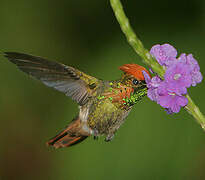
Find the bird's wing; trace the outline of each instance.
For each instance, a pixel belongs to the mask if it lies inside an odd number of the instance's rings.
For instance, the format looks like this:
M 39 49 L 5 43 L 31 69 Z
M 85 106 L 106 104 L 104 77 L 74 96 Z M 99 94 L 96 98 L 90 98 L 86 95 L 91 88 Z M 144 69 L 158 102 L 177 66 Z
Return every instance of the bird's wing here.
M 43 58 L 25 54 L 13 52 L 5 52 L 4 56 L 8 58 L 9 61 L 17 65 L 18 68 L 24 72 L 41 81 L 46 85 L 50 87 L 52 87 L 64 93 L 68 96 L 69 96 L 74 100 L 80 105 L 82 105 L 86 103 L 88 99 L 92 94 L 92 92 L 96 89 L 100 82 L 101 81 L 80 71 L 72 67 L 61 64 L 56 62 L 50 61 L 47 60 Z

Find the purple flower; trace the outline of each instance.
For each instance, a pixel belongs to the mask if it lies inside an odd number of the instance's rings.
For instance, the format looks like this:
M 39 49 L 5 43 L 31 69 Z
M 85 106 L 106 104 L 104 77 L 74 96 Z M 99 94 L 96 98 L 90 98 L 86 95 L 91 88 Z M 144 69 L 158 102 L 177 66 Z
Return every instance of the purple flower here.
M 169 108 L 165 108 L 165 111 L 169 114 L 173 114 L 174 112 Z
M 147 72 L 143 70 L 142 72 L 145 79 L 146 84 L 150 83 L 151 79 Z
M 195 59 L 192 54 L 187 55 L 187 57 L 185 53 L 183 53 L 179 56 L 178 60 L 187 64 L 188 65 L 190 65 L 190 67 L 192 70 L 195 69 L 199 71 L 200 69 L 200 68 L 197 61 Z
M 194 70 L 191 72 L 192 78 L 192 86 L 196 86 L 196 84 L 201 82 L 203 78 L 201 72 L 199 71 Z
M 152 88 L 154 89 L 150 88 L 149 88 L 147 92 L 147 95 L 150 100 L 157 102 L 157 101 L 159 97 L 157 88 Z
M 153 77 L 149 83 L 147 85 L 148 89 L 149 87 L 147 95 L 152 101 L 157 101 L 159 95 L 158 94 L 157 89 L 162 81 L 158 76 L 154 76 L 156 77 Z
M 167 69 L 164 77 L 169 87 L 169 89 L 178 94 L 186 94 L 187 91 L 186 88 L 191 86 L 192 82 L 191 70 L 190 66 L 182 62 L 179 62 L 175 63 L 169 67 Z
M 158 45 L 160 44 L 156 45 L 155 45 L 151 48 L 150 53 L 153 57 L 154 56 L 160 65 L 168 66 L 172 64 L 172 63 L 176 61 L 177 52 L 175 48 L 172 46 L 168 44 Z
M 157 101 L 157 103 L 168 110 L 168 113 L 174 112 L 172 113 L 178 113 L 180 110 L 180 108 L 186 106 L 188 102 L 187 98 L 181 95 L 178 95 L 174 92 L 168 89 L 167 83 L 166 82 L 162 82 L 159 87 L 158 89 L 158 93 L 159 95 Z
M 198 62 L 194 58 L 191 54 L 187 55 L 183 53 L 177 60 L 177 53 L 176 49 L 172 46 L 168 44 L 159 45 L 159 44 L 152 47 L 150 51 L 151 55 L 155 57 L 159 64 L 163 66 L 166 71 L 164 76 L 164 80 L 160 79 L 157 75 L 152 78 L 145 72 L 143 72 L 148 89 L 147 95 L 152 101 L 156 101 L 159 104 L 170 114 L 179 112 L 181 107 L 187 106 L 188 100 L 183 94 L 187 94 L 187 88 L 191 86 L 195 86 L 202 81 L 202 76 Z
M 180 108 L 186 106 L 188 102 L 187 98 L 186 98 L 181 94 L 185 94 L 187 93 L 186 88 L 186 83 L 184 83 L 184 81 L 183 77 L 186 77 L 187 72 L 185 71 L 190 72 L 189 70 L 185 68 L 185 70 L 181 67 L 187 64 L 181 63 L 176 63 L 178 64 L 174 64 L 168 68 L 166 72 L 168 71 L 167 78 L 168 81 L 164 80 L 163 82 L 157 75 L 151 78 L 150 77 L 144 70 L 143 73 L 148 89 L 147 95 L 151 100 L 156 102 L 162 106 L 166 110 L 168 114 L 177 113 L 180 111 Z M 178 78 L 182 78 L 181 81 L 183 82 L 174 82 L 181 79 L 176 79 Z M 177 74 L 179 73 L 180 75 Z
M 162 80 L 157 76 L 155 76 L 151 79 L 149 75 L 144 71 L 143 70 L 143 74 L 145 78 L 145 81 L 147 85 L 148 89 L 147 96 L 153 101 L 157 101 L 158 97 L 158 94 L 157 89 L 160 84 L 160 83 Z
M 191 79 L 192 83 L 191 84 L 192 86 L 196 86 L 196 84 L 201 82 L 203 78 L 201 72 L 200 73 L 200 68 L 197 61 L 195 59 L 192 54 L 190 54 L 186 56 L 186 55 L 184 52 L 183 55 L 182 53 L 178 59 L 179 62 L 183 62 L 184 63 L 190 67 L 191 73 L 190 71 Z
M 159 87 L 160 84 L 162 80 L 158 77 L 160 76 L 154 76 L 151 80 L 149 84 L 147 85 L 153 88 L 155 88 Z

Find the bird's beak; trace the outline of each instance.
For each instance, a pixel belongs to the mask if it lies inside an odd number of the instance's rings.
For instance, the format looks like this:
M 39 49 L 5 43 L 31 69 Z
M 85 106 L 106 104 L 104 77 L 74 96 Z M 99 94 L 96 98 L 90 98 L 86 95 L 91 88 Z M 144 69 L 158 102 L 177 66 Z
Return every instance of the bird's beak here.
M 140 90 L 147 88 L 146 82 L 142 82 L 141 81 L 140 86 L 136 87 L 134 87 L 134 93 L 136 93 Z
M 147 86 L 147 85 L 145 81 L 141 81 L 142 86 Z

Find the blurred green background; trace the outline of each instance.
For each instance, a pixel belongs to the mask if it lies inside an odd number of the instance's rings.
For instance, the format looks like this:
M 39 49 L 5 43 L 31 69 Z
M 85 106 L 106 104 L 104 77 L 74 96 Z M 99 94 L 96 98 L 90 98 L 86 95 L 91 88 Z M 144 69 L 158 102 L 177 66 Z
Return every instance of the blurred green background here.
M 109 143 L 104 142 L 103 137 L 96 141 L 90 138 L 75 147 L 55 150 L 46 146 L 45 142 L 66 126 L 78 112 L 77 105 L 62 94 L 30 78 L 21 72 L 13 65 L 1 56 L 0 65 L 0 141 L 0 180 L 39 180 L 43 179 L 54 180 L 103 180 L 108 179 L 173 180 L 200 180 L 205 179 L 205 134 L 192 117 L 183 110 L 179 114 L 169 115 L 155 103 L 146 98 L 134 107 L 126 121 L 117 133 L 113 141 Z M 0 50 L 5 51 L 14 51 L 28 53 L 45 57 L 73 66 L 91 75 L 108 80 L 117 79 L 120 75 L 119 66 L 126 63 L 137 63 L 143 65 L 139 58 L 128 44 L 114 16 L 108 0 L 88 0 L 63 0 L 59 1 L 49 0 L 20 0 L 16 1 L 6 0 L 0 0 Z M 147 48 L 150 49 L 153 44 L 162 43 L 169 43 L 175 46 L 179 52 L 193 53 L 198 60 L 203 74 L 205 70 L 205 0 L 180 0 L 165 1 L 161 0 L 133 1 L 124 0 L 122 3 L 134 29 Z M 190 88 L 189 92 L 193 99 L 199 106 L 201 111 L 205 113 L 205 94 L 204 81 L 195 88 Z

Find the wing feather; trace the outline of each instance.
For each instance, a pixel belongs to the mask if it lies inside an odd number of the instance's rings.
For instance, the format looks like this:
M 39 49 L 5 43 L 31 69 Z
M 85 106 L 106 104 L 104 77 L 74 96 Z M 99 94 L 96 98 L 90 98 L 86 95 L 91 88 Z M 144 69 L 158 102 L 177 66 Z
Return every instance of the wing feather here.
M 5 52 L 4 56 L 8 58 L 9 61 L 17 65 L 18 68 L 22 71 L 41 81 L 46 85 L 64 93 L 65 93 L 66 96 L 69 96 L 74 100 L 81 105 L 85 104 L 92 93 L 97 87 L 100 81 L 99 80 L 80 71 L 72 67 L 68 66 L 52 61 L 47 60 L 43 58 L 25 54 L 21 53 L 11 52 Z M 95 87 L 94 89 L 92 88 L 92 89 L 89 87 Z

